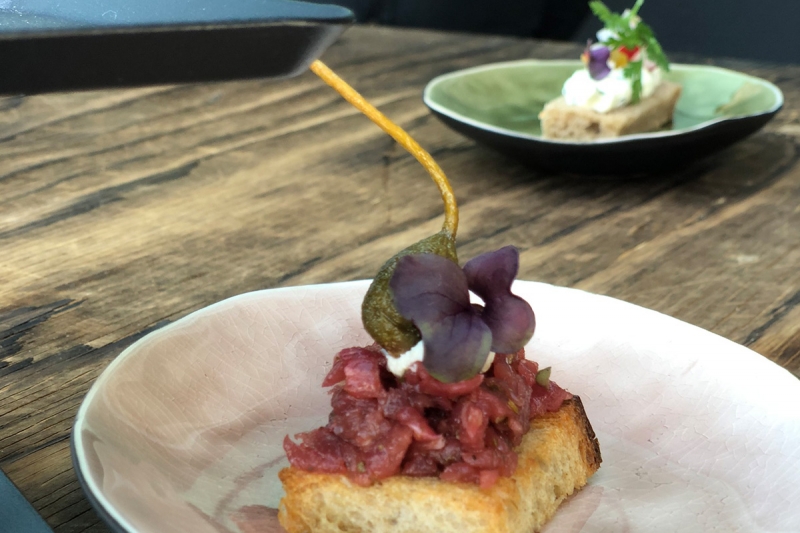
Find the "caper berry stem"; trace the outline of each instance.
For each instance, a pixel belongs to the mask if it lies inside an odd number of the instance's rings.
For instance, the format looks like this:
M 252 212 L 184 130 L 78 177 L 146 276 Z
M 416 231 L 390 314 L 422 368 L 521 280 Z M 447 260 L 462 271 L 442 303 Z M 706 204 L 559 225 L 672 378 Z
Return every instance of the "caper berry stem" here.
M 428 172 L 440 191 L 444 203 L 445 219 L 443 228 L 454 240 L 457 232 L 458 222 L 458 208 L 454 193 L 446 176 L 441 168 L 427 151 L 422 148 L 411 136 L 368 102 L 354 89 L 323 63 L 316 59 L 308 68 L 335 90 L 348 102 L 364 114 L 416 158 Z

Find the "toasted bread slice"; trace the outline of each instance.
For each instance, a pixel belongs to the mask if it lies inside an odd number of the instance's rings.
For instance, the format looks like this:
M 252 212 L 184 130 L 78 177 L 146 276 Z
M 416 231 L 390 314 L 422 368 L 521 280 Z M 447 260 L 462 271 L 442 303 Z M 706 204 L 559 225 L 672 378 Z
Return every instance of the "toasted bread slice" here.
M 618 108 L 606 113 L 599 113 L 591 109 L 568 105 L 562 96 L 548 103 L 539 116 L 544 138 L 580 141 L 585 141 L 655 131 L 672 121 L 674 109 L 681 93 L 681 85 L 665 81 L 658 86 L 653 94 L 635 104 Z
M 292 467 L 282 470 L 279 475 L 286 493 L 279 506 L 279 521 L 289 533 L 528 533 L 539 531 L 552 516 L 565 498 L 585 485 L 588 479 L 599 467 L 601 460 L 599 445 L 579 398 L 575 397 L 563 404 L 560 410 L 534 419 L 518 450 L 519 457 L 518 468 L 512 478 L 501 478 L 490 489 L 480 489 L 477 485 L 445 482 L 435 478 L 392 477 L 367 488 L 353 485 L 345 476 L 304 472 Z

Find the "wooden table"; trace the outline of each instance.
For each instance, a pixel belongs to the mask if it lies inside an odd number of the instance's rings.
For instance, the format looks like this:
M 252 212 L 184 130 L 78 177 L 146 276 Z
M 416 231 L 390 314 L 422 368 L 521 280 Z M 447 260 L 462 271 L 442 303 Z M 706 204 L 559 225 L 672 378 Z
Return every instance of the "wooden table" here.
M 433 185 L 418 164 L 379 130 L 309 73 L 291 80 L 244 82 L 6 98 L 0 101 L 0 419 L 0 466 L 57 532 L 106 531 L 80 490 L 69 459 L 69 434 L 79 403 L 96 377 L 124 348 L 154 329 L 223 298 L 255 289 L 371 277 L 386 257 L 440 227 L 442 207 Z M 669 176 L 631 181 L 600 181 L 538 173 L 448 130 L 427 111 L 420 98 L 423 85 L 437 74 L 488 62 L 530 57 L 574 58 L 580 49 L 573 45 L 416 31 L 352 27 L 323 59 L 429 149 L 451 178 L 461 204 L 460 255 L 465 259 L 512 242 L 522 250 L 520 277 L 599 292 L 664 312 L 746 345 L 800 376 L 800 68 L 720 62 L 776 82 L 786 94 L 786 107 L 764 131 L 722 153 Z

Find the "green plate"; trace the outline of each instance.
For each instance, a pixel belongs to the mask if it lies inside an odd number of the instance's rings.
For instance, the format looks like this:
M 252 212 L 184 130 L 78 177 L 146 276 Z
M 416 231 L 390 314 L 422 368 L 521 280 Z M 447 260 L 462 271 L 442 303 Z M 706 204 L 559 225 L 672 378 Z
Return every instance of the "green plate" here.
M 579 61 L 554 61 L 524 60 L 482 66 L 439 76 L 426 85 L 423 98 L 426 105 L 449 126 L 465 135 L 536 166 L 552 170 L 594 174 L 647 173 L 669 169 L 708 155 L 750 135 L 765 125 L 783 106 L 783 95 L 776 86 L 762 79 L 718 67 L 674 64 L 666 78 L 682 85 L 683 89 L 670 127 L 661 131 L 586 142 L 561 141 L 542 138 L 538 114 L 547 102 L 559 96 L 564 82 L 576 70 L 583 67 Z

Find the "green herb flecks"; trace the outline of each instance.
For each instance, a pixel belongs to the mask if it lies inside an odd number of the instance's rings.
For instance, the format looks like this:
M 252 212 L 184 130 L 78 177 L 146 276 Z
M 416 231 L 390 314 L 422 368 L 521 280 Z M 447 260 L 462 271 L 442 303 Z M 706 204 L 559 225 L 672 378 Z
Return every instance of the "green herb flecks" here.
M 546 368 L 539 370 L 536 375 L 535 380 L 537 384 L 543 387 L 547 388 L 549 387 L 551 371 L 551 367 L 546 367 Z

